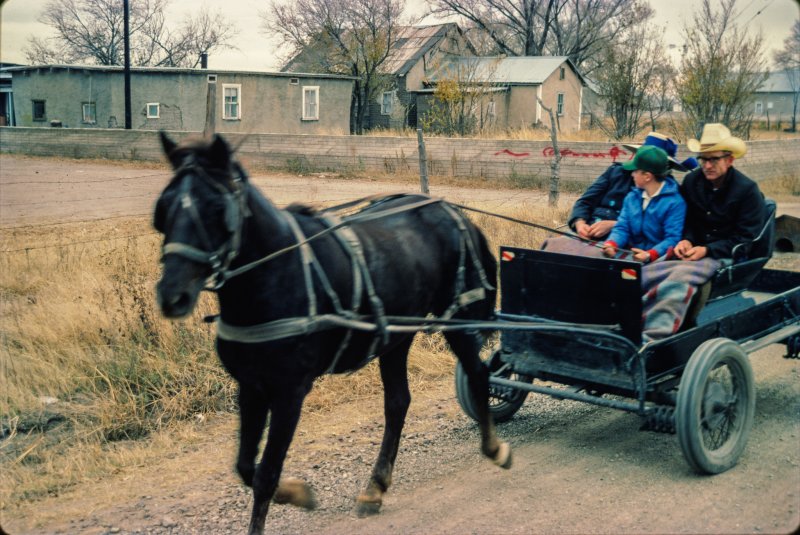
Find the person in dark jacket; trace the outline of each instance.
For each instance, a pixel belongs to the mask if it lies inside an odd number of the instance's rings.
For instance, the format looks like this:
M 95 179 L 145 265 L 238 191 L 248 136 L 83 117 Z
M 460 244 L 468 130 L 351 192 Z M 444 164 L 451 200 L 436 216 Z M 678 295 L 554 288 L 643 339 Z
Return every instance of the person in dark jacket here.
M 580 236 L 587 239 L 599 240 L 607 237 L 620 215 L 625 197 L 633 186 L 631 172 L 624 169 L 621 163 L 614 163 L 599 177 L 591 185 L 575 203 L 568 222 L 569 227 Z M 650 132 L 641 145 L 631 144 L 622 144 L 624 148 L 635 154 L 641 146 L 657 146 L 667 153 L 671 169 L 685 173 L 698 165 L 692 157 L 680 163 L 675 158 L 677 151 L 677 144 L 671 139 L 656 132 Z
M 625 197 L 622 211 L 617 222 L 604 245 L 604 254 L 608 257 L 615 257 L 619 249 L 626 248 L 632 251 L 634 260 L 645 263 L 651 262 L 667 254 L 681 240 L 686 212 L 686 205 L 680 194 L 678 185 L 673 177 L 667 176 L 669 169 L 667 153 L 656 146 L 645 146 L 638 150 L 632 161 L 623 164 L 623 169 L 632 171 L 635 186 Z
M 764 223 L 767 212 L 764 197 L 755 182 L 733 167 L 734 159 L 743 157 L 746 152 L 746 146 L 742 140 L 733 136 L 723 124 L 713 123 L 705 125 L 700 140 L 690 139 L 686 145 L 691 151 L 699 153 L 700 168 L 686 175 L 680 188 L 687 205 L 687 213 L 683 239 L 675 246 L 674 253 L 679 259 L 692 261 L 708 257 L 715 259 L 728 259 L 733 257 L 733 248 L 740 243 L 743 254 L 747 255 L 750 244 L 757 236 Z

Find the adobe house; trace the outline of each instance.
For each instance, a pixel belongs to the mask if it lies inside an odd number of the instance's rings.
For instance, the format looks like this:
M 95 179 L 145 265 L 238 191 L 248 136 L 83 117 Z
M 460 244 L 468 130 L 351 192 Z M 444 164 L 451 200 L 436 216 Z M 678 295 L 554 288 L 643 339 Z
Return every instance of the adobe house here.
M 578 131 L 581 125 L 583 90 L 586 82 L 568 56 L 527 56 L 509 57 L 499 56 L 495 57 L 463 57 L 441 67 L 425 81 L 425 88 L 417 91 L 417 109 L 420 116 L 429 110 L 435 96 L 435 87 L 443 80 L 456 80 L 473 91 L 481 93 L 480 122 L 490 121 L 498 129 L 511 129 L 538 126 L 550 127 L 549 116 L 540 103 L 539 99 L 556 114 L 561 131 Z
M 334 75 L 169 68 L 131 68 L 131 129 L 154 130 L 202 131 L 205 125 L 207 96 L 212 83 L 215 91 L 215 127 L 218 132 L 260 133 L 327 134 L 345 133 L 349 132 L 350 104 L 353 82 L 351 77 Z M 10 75 L 13 95 L 14 125 L 28 127 L 123 128 L 125 124 L 124 85 L 124 68 L 116 66 L 85 66 L 46 65 L 4 68 L 0 74 Z

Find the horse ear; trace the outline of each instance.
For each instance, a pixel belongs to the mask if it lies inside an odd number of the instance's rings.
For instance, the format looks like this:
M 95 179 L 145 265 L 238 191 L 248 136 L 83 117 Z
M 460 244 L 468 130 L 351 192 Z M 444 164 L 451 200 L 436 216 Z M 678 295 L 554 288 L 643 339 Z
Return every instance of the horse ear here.
M 174 155 L 174 150 L 178 144 L 168 136 L 164 130 L 159 130 L 159 135 L 163 151 L 170 161 L 173 167 L 177 168 L 180 163 L 181 162 L 177 161 Z
M 229 146 L 222 136 L 215 134 L 214 136 L 208 152 L 210 158 L 214 165 L 220 168 L 227 168 L 230 162 L 231 156 L 231 151 Z

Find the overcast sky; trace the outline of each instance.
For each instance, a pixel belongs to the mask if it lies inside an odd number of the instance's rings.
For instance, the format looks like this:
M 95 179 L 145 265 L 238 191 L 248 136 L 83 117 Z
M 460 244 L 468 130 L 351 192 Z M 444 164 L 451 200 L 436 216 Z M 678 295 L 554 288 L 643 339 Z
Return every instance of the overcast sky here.
M 277 70 L 281 64 L 276 52 L 276 42 L 260 31 L 258 14 L 268 3 L 263 0 L 228 0 L 224 2 L 204 0 L 204 4 L 214 9 L 223 5 L 226 15 L 239 30 L 235 43 L 238 49 L 214 54 L 209 59 L 209 68 L 240 70 Z M 30 36 L 35 35 L 44 37 L 50 34 L 49 28 L 36 21 L 49 0 L 0 0 L 2 23 L 0 27 L 0 62 L 25 63 L 24 49 Z M 761 31 L 767 44 L 768 60 L 772 59 L 771 51 L 782 47 L 783 41 L 789 34 L 792 25 L 800 16 L 797 0 L 738 0 L 737 6 L 741 12 L 737 20 L 747 26 L 750 31 Z M 691 22 L 693 13 L 700 5 L 700 0 L 649 0 L 656 12 L 655 23 L 664 28 L 664 46 L 680 45 L 682 41 L 682 29 Z M 197 0 L 170 0 L 169 19 L 177 22 L 202 2 Z M 423 14 L 425 7 L 425 0 L 408 0 L 408 6 L 414 14 Z M 438 22 L 427 18 L 424 23 Z

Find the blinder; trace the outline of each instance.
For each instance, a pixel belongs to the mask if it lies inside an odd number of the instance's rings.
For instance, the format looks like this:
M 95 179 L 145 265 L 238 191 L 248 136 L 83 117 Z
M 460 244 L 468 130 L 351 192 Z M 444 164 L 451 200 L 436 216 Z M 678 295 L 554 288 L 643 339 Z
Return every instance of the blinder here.
M 162 249 L 162 261 L 167 254 L 175 254 L 209 267 L 213 271 L 209 278 L 213 281 L 210 290 L 217 290 L 225 283 L 227 270 L 233 260 L 239 253 L 244 218 L 250 215 L 246 205 L 246 193 L 242 178 L 240 166 L 234 165 L 241 173 L 231 181 L 233 191 L 220 183 L 194 162 L 188 162 L 177 169 L 173 180 L 180 180 L 180 187 L 176 197 L 169 207 L 166 214 L 163 213 L 163 206 L 158 209 L 154 223 L 157 229 L 164 234 L 172 226 L 179 209 L 188 212 L 194 227 L 202 243 L 202 249 L 179 241 L 167 242 Z M 225 230 L 229 236 L 218 248 L 214 249 L 202 217 L 197 208 L 197 203 L 191 192 L 194 178 L 198 178 L 222 194 L 223 208 L 223 221 Z

